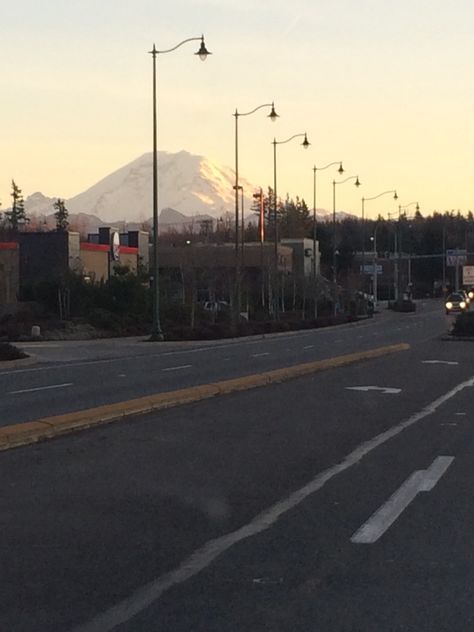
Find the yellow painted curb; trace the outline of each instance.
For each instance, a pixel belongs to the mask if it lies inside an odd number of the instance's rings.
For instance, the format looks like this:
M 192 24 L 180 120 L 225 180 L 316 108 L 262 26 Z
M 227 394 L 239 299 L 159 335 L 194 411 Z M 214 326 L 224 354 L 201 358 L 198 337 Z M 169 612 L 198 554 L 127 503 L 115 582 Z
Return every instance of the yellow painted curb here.
M 209 384 L 196 386 L 152 395 L 66 414 L 40 419 L 29 422 L 0 427 L 0 451 L 34 443 L 75 431 L 109 423 L 129 416 L 142 414 L 195 402 L 219 395 L 223 395 L 285 381 L 329 369 L 348 365 L 359 361 L 376 358 L 410 349 L 410 344 L 400 343 L 322 360 L 311 362 Z

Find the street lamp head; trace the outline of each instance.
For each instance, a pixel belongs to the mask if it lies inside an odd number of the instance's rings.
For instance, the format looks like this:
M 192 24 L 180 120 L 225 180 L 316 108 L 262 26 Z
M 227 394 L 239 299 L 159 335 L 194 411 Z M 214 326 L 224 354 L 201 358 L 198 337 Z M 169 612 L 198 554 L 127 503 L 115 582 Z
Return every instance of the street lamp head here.
M 279 119 L 279 115 L 276 112 L 274 107 L 274 103 L 272 102 L 270 115 L 269 113 L 268 117 L 272 120 L 270 121 L 275 122 L 278 117 Z
M 355 183 L 354 183 L 356 187 L 359 187 L 361 184 L 357 175 L 356 179 Z
M 204 36 L 201 36 L 201 42 L 199 50 L 194 55 L 198 55 L 202 62 L 206 60 L 208 55 L 212 54 L 212 53 L 208 51 L 205 45 L 204 40 Z
M 342 163 L 341 161 L 338 169 L 338 173 L 341 174 L 345 173 L 344 172 L 343 165 L 342 167 Z
M 396 191 L 395 189 L 393 199 L 396 200 L 398 199 L 398 196 Z
M 302 146 L 306 149 L 310 146 L 310 142 L 308 141 L 306 133 L 304 135 L 304 140 L 302 144 Z

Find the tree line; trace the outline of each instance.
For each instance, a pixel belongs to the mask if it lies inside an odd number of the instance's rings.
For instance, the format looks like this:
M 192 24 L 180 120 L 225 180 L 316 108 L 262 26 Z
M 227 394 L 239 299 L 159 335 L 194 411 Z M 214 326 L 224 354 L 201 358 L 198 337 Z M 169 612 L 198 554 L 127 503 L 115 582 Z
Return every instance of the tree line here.
M 24 200 L 21 188 L 17 184 L 13 178 L 11 182 L 12 190 L 11 194 L 12 200 L 12 205 L 10 209 L 0 213 L 0 229 L 5 232 L 17 233 L 21 227 L 29 224 L 31 220 L 25 209 Z M 70 225 L 68 220 L 69 214 L 63 199 L 57 198 L 53 206 L 55 210 L 54 214 L 57 231 L 66 231 Z

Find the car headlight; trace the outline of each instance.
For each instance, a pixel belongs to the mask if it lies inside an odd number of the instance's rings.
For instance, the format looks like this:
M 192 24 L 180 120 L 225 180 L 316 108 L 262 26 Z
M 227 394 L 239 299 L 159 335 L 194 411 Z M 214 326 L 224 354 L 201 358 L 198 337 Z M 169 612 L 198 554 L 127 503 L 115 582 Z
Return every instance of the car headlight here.
M 466 307 L 466 303 L 465 301 L 461 301 L 460 304 L 460 308 L 463 309 Z
M 474 297 L 474 291 L 469 291 L 468 296 L 470 300 L 471 298 L 471 301 Z
M 446 305 L 446 309 L 451 310 L 453 308 L 453 304 L 451 302 L 447 302 Z

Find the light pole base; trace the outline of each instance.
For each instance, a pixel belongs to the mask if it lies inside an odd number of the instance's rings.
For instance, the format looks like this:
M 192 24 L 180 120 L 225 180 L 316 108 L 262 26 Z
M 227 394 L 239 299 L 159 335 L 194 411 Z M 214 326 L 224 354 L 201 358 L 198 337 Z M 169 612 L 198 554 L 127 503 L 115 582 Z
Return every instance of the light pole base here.
M 148 340 L 150 342 L 163 342 L 164 340 L 164 336 L 162 332 L 152 332 Z

